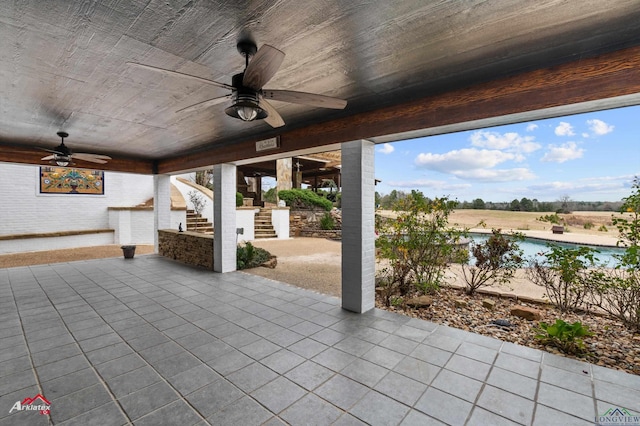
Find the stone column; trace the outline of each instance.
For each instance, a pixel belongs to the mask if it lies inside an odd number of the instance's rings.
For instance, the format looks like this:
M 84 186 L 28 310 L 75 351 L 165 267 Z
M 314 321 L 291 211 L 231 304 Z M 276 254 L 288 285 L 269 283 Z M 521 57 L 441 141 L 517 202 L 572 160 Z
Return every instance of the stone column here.
M 167 229 L 171 228 L 171 188 L 170 175 L 154 175 L 154 247 L 155 253 L 158 253 L 159 244 L 158 233 L 158 229 Z
M 276 160 L 276 177 L 277 181 L 276 190 L 278 192 L 282 190 L 287 190 L 292 189 L 292 158 L 285 158 Z
M 375 232 L 374 223 L 375 207 L 374 143 L 363 140 L 342 143 L 342 282 L 342 307 L 347 310 L 360 313 L 366 312 L 375 306 Z
M 220 164 L 213 167 L 214 196 L 214 271 L 219 272 L 228 272 L 236 270 L 236 207 L 235 203 L 236 187 L 236 166 L 227 164 Z

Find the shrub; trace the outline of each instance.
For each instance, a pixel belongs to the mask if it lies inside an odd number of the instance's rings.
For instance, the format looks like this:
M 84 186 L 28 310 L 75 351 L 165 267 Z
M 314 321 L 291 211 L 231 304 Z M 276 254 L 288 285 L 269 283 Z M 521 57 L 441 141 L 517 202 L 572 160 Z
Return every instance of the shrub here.
M 523 262 L 522 256 L 523 252 L 519 249 L 518 241 L 522 241 L 525 237 L 521 234 L 513 234 L 509 236 L 503 235 L 500 229 L 494 229 L 491 236 L 484 243 L 472 243 L 471 252 L 476 260 L 472 265 L 465 263 L 462 264 L 463 277 L 466 284 L 466 293 L 470 295 L 474 294 L 477 289 L 486 286 L 490 286 L 497 283 L 505 283 L 509 281 Z
M 598 231 L 603 232 L 608 232 L 608 228 L 605 225 L 601 225 L 598 229 Z
M 310 190 L 296 189 L 292 189 L 290 190 L 282 190 L 278 192 L 278 197 L 282 200 L 284 200 L 287 205 L 293 208 L 310 208 L 319 207 L 330 212 L 333 206 L 332 202 Z
M 545 287 L 547 295 L 552 303 L 562 311 L 570 311 L 582 306 L 587 291 L 592 281 L 597 277 L 595 272 L 587 269 L 597 266 L 598 259 L 594 256 L 598 251 L 589 247 L 564 248 L 554 244 L 546 244 L 550 251 L 545 253 L 545 260 L 532 259 L 530 266 L 527 270 L 527 274 L 530 280 L 540 286 Z
M 552 224 L 557 224 L 557 225 L 561 224 L 562 220 L 563 219 L 559 217 L 557 213 L 555 213 L 551 215 L 545 215 L 538 218 L 537 220 L 543 222 L 548 222 Z
M 320 220 L 320 228 L 323 230 L 333 230 L 335 227 L 335 222 L 333 218 L 330 213 L 325 213 L 323 217 Z
M 624 215 L 620 217 L 614 217 L 612 221 L 617 228 L 619 233 L 618 245 L 625 247 L 624 253 L 616 256 L 619 263 L 614 270 L 598 271 L 598 279 L 593 282 L 590 291 L 591 302 L 605 311 L 619 319 L 628 326 L 640 331 L 640 178 L 636 176 L 632 186 L 632 194 L 624 199 L 620 212 Z M 626 216 L 630 212 L 630 217 Z
M 568 354 L 579 354 L 584 352 L 585 346 L 582 337 L 592 336 L 594 334 L 589 331 L 588 326 L 584 326 L 578 321 L 570 324 L 558 318 L 554 324 L 547 324 L 541 321 L 537 330 L 536 338 L 541 340 L 545 344 L 550 344 L 558 348 Z
M 443 280 L 448 263 L 454 261 L 459 252 L 455 244 L 467 232 L 448 226 L 448 217 L 457 203 L 444 197 L 431 200 L 425 197 L 421 192 L 413 190 L 410 195 L 396 202 L 393 209 L 397 214 L 397 219 L 380 218 L 377 222 L 379 236 L 376 242 L 380 257 L 388 261 L 392 270 L 388 275 L 402 295 L 414 289 L 424 293 L 436 291 Z
M 594 226 L 595 225 L 591 222 L 586 222 L 585 224 L 584 222 L 583 228 L 587 230 L 592 229 Z
M 243 195 L 239 192 L 236 192 L 236 207 L 239 207 L 243 205 L 243 201 L 244 199 Z
M 253 268 L 259 266 L 271 258 L 272 255 L 266 250 L 258 247 L 253 246 L 249 241 L 244 246 L 240 245 L 237 246 L 237 269 L 239 270 Z

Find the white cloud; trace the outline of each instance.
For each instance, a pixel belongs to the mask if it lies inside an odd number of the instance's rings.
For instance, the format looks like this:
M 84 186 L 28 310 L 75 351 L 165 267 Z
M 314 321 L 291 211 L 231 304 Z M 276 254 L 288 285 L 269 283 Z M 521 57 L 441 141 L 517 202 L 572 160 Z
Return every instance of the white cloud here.
M 507 182 L 529 180 L 536 178 L 535 174 L 526 168 L 515 168 L 511 169 L 504 169 L 500 170 L 490 169 L 484 169 L 461 171 L 454 173 L 458 178 L 484 182 Z
M 555 134 L 559 136 L 571 136 L 575 135 L 573 128 L 570 123 L 564 122 L 560 122 L 558 126 L 555 129 Z
M 444 154 L 420 153 L 415 160 L 415 165 L 444 173 L 453 173 L 457 171 L 487 168 L 491 168 L 503 162 L 516 159 L 516 155 L 496 150 L 480 150 L 472 148 L 468 149 L 454 150 Z
M 592 133 L 599 136 L 604 135 L 610 133 L 614 130 L 614 126 L 608 124 L 601 120 L 597 119 L 587 120 L 587 123 Z
M 394 152 L 394 148 L 391 144 L 387 143 L 384 143 L 382 147 L 378 149 L 378 152 L 385 154 L 389 154 L 393 152 Z
M 587 138 L 589 138 L 589 134 L 585 132 L 583 132 L 582 135 L 582 137 L 586 139 Z
M 551 162 L 562 163 L 571 160 L 577 159 L 583 157 L 584 150 L 578 147 L 575 142 L 568 142 L 561 145 L 548 145 L 548 150 L 545 154 L 541 159 L 542 162 Z
M 449 183 L 445 181 L 438 180 L 416 179 L 417 180 L 399 181 L 389 181 L 385 183 L 391 187 L 404 188 L 426 188 L 440 190 L 464 190 L 470 188 L 472 184 L 455 184 Z
M 471 134 L 470 139 L 472 146 L 491 149 L 501 150 L 509 152 L 528 154 L 541 148 L 541 145 L 535 142 L 534 136 L 522 136 L 517 133 L 513 132 L 502 134 L 495 132 L 480 130 Z M 515 161 L 522 161 L 525 159 L 521 156 Z
M 534 123 L 527 124 L 526 131 L 530 132 L 536 130 L 538 127 L 538 125 Z

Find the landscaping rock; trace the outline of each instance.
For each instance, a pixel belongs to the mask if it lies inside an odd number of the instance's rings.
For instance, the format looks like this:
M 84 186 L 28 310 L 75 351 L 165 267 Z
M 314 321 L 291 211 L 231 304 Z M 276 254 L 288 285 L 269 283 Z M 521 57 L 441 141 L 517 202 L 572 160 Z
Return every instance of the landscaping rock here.
M 417 297 L 413 298 L 412 298 L 406 301 L 407 306 L 414 308 L 423 308 L 428 307 L 433 304 L 433 300 L 432 297 L 425 295 Z
M 272 257 L 261 265 L 263 267 L 269 268 L 271 269 L 275 269 L 277 265 L 277 258 L 276 256 L 272 256 Z
M 530 321 L 535 320 L 540 320 L 541 316 L 541 312 L 538 310 L 530 307 L 524 306 L 519 306 L 511 308 L 511 315 L 526 319 Z
M 487 309 L 492 310 L 495 308 L 495 301 L 491 299 L 483 299 L 482 303 L 483 307 Z
M 468 305 L 466 301 L 462 299 L 456 299 L 455 302 L 455 306 L 456 308 L 460 308 L 467 307 Z

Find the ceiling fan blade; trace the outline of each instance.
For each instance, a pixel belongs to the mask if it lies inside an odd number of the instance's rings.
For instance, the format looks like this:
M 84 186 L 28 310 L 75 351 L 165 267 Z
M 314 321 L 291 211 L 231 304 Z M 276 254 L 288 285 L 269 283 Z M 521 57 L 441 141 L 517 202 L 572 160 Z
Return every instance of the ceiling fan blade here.
M 231 90 L 234 88 L 230 85 L 212 80 L 176 71 L 161 68 L 143 64 L 131 62 L 127 62 L 127 65 L 138 67 L 162 73 L 167 75 L 171 75 L 176 76 L 187 78 L 203 83 Z
M 175 113 L 196 111 L 204 108 L 222 103 L 230 99 L 232 95 L 228 94 L 223 96 L 211 99 L 185 107 L 176 111 Z
M 105 160 L 111 160 L 111 157 L 104 155 L 93 154 L 85 153 L 73 153 L 72 158 L 81 160 L 91 162 L 102 164 L 106 164 L 108 162 Z
M 55 157 L 55 155 L 48 155 L 50 156 L 46 156 L 42 158 L 41 157 L 41 161 L 46 161 L 53 160 Z
M 285 53 L 267 44 L 260 47 L 245 70 L 243 80 L 243 85 L 258 91 L 273 77 L 280 67 L 285 57 Z
M 65 155 L 64 153 L 58 150 L 45 148 L 39 148 L 43 150 L 43 151 L 50 152 L 61 155 Z
M 270 103 L 263 99 L 260 100 L 260 105 L 263 109 L 267 111 L 268 115 L 264 120 L 266 122 L 271 126 L 275 128 L 281 127 L 285 125 L 285 123 L 283 119 L 274 107 Z
M 347 101 L 342 99 L 321 95 L 309 93 L 285 90 L 264 90 L 262 94 L 265 99 L 301 104 L 324 108 L 343 109 L 347 106 Z

